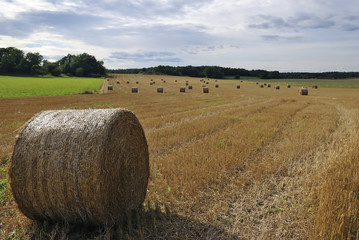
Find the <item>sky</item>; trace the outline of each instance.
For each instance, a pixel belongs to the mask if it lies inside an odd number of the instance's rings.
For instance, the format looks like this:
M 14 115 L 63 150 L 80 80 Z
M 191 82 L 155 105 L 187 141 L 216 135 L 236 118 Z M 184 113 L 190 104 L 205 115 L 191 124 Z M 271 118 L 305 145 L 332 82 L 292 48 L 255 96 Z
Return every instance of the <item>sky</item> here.
M 103 61 L 106 68 L 113 69 L 152 67 L 160 65 L 181 66 L 191 65 L 195 66 L 210 65 L 235 68 L 277 70 L 281 72 L 306 71 L 314 72 L 333 71 L 359 71 L 359 0 L 353 0 L 182 0 L 76 0 L 0 0 L 0 47 L 15 47 L 27 52 L 39 52 L 46 60 L 55 61 L 69 54 L 88 53 Z

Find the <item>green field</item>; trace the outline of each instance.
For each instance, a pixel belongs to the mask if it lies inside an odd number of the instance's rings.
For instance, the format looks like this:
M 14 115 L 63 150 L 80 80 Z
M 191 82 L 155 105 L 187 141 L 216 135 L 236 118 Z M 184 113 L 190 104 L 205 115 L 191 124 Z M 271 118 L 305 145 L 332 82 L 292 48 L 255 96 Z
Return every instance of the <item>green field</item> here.
M 102 84 L 103 79 L 97 78 L 87 78 L 65 77 L 28 77 L 6 76 L 0 76 L 0 98 L 9 97 L 43 96 L 68 95 L 82 93 L 90 93 L 99 90 Z

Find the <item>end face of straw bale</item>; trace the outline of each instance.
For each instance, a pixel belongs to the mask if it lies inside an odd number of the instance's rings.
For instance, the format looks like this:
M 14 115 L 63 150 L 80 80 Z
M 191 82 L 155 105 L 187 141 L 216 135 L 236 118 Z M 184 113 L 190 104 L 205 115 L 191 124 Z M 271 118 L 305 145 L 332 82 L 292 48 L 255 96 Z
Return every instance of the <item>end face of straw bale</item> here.
M 138 87 L 132 87 L 132 93 L 138 93 Z
M 157 93 L 163 93 L 164 92 L 164 88 L 162 86 L 158 86 L 160 87 L 157 87 Z
M 118 109 L 98 109 L 94 110 L 69 110 L 47 111 L 41 113 L 25 125 L 16 142 L 10 165 L 9 175 L 12 192 L 20 210 L 31 219 L 42 220 L 61 221 L 85 224 L 108 224 L 117 222 L 127 210 L 138 208 L 144 202 L 149 174 L 149 159 L 147 142 L 142 127 L 134 114 L 128 110 Z
M 180 92 L 183 92 L 184 93 L 186 89 L 186 87 L 181 86 L 180 88 Z
M 306 87 L 301 87 L 298 91 L 300 95 L 308 95 L 308 88 Z

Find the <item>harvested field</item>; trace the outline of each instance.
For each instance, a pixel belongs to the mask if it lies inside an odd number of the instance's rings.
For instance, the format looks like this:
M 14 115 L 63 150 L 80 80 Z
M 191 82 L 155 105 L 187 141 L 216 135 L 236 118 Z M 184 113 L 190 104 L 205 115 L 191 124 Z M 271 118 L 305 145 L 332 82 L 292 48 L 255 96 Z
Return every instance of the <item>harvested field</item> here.
M 341 89 L 320 87 L 306 96 L 298 95 L 298 87 L 288 88 L 284 80 L 279 91 L 274 88 L 259 88 L 255 82 L 241 81 L 240 91 L 234 87 L 239 81 L 219 80 L 220 88 L 212 88 L 208 94 L 203 94 L 202 82 L 197 78 L 145 75 L 116 75 L 105 84 L 113 85 L 113 90 L 99 94 L 44 97 L 10 98 L 0 98 L 0 141 L 1 179 L 7 180 L 7 170 L 19 127 L 40 111 L 60 109 L 123 108 L 133 111 L 144 128 L 150 155 L 150 178 L 146 197 L 142 212 L 132 215 L 120 226 L 109 226 L 104 230 L 78 229 L 74 226 L 57 224 L 50 228 L 47 223 L 34 223 L 21 214 L 8 191 L 3 187 L 4 196 L 0 202 L 0 240 L 15 235 L 13 239 L 43 236 L 49 240 L 52 236 L 70 238 L 80 235 L 90 239 L 101 237 L 111 239 L 222 239 L 355 239 L 359 232 L 359 205 L 358 200 L 359 170 L 359 89 Z M 157 94 L 157 86 L 149 84 L 151 79 L 156 82 L 167 81 L 164 94 Z M 141 89 L 138 94 L 132 94 L 132 87 L 128 82 L 139 82 Z M 186 84 L 186 79 L 193 89 L 184 94 L 177 90 Z

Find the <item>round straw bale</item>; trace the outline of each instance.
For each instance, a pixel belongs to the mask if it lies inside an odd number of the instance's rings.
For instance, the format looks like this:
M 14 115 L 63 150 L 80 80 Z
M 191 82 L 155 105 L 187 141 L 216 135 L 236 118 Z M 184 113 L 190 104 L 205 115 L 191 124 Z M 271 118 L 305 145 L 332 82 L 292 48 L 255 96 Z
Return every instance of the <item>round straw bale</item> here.
M 174 81 L 177 82 L 177 80 Z
M 113 86 L 112 85 L 108 85 L 108 90 L 113 90 Z
M 37 115 L 25 125 L 16 142 L 10 164 L 9 177 L 13 196 L 20 210 L 29 218 L 39 220 L 59 221 L 91 225 L 111 224 L 120 221 L 126 211 L 136 209 L 141 206 L 145 198 L 149 174 L 149 159 L 148 146 L 142 126 L 134 114 L 128 110 L 120 109 L 93 109 L 91 110 L 66 110 L 46 111 Z
M 308 95 L 308 88 L 306 87 L 301 87 L 298 92 L 299 92 L 300 95 Z
M 164 80 L 163 83 L 166 83 L 166 80 Z
M 288 83 L 287 88 L 291 88 L 291 85 L 289 84 Z
M 185 83 L 187 87 L 189 84 L 188 82 Z
M 162 86 L 158 86 L 157 89 L 157 93 L 163 93 L 164 89 Z
M 132 93 L 138 93 L 138 87 L 132 87 Z
M 263 88 L 263 84 L 262 85 L 261 83 L 260 88 Z
M 188 85 L 188 89 L 192 89 L 192 85 Z
M 239 89 L 240 89 L 240 85 L 237 85 L 236 88 Z
M 217 79 L 214 81 L 217 82 Z
M 278 85 L 274 88 L 277 90 L 281 89 L 280 88 L 280 86 Z
M 217 84 L 215 84 L 215 88 L 219 88 L 219 85 Z
M 117 84 L 120 84 L 120 81 L 117 81 Z
M 257 85 L 260 83 L 256 82 Z
M 206 84 L 209 84 L 209 82 L 206 82 Z
M 185 92 L 186 88 L 186 87 L 181 86 L 180 88 L 180 92 Z
M 209 93 L 209 88 L 207 87 L 203 87 L 203 93 Z
M 312 86 L 312 88 L 317 89 L 318 87 L 319 86 L 316 85 Z
M 271 84 L 268 84 L 267 87 L 270 88 L 271 86 Z
M 139 81 L 136 81 L 136 84 L 139 84 Z
M 128 84 L 131 82 L 127 81 L 125 82 Z
M 267 83 L 262 84 L 265 86 L 267 86 Z

